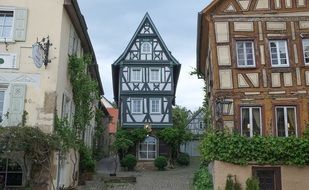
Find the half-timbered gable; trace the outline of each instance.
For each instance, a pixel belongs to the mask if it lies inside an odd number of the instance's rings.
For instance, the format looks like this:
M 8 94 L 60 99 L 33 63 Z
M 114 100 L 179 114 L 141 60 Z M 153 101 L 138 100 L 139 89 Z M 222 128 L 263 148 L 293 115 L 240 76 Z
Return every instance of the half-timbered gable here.
M 172 124 L 171 108 L 175 100 L 175 91 L 180 69 L 180 65 L 176 59 L 170 53 L 147 12 L 130 42 L 122 55 L 116 60 L 112 66 L 115 99 L 120 109 L 120 115 L 121 123 L 123 127 L 142 127 L 146 124 L 150 124 L 155 128 L 161 128 L 173 125 Z
M 212 108 L 214 126 L 221 128 L 225 127 L 238 132 L 244 136 L 250 137 L 262 135 L 269 136 L 288 137 L 293 136 L 300 137 L 304 131 L 309 119 L 309 102 L 308 98 L 309 90 L 309 1 L 303 0 L 215 0 L 199 13 L 198 22 L 197 57 L 197 70 L 205 80 L 209 97 L 209 104 Z M 256 173 L 254 168 L 250 166 L 246 168 L 260 179 L 260 189 L 281 189 L 281 183 L 284 189 L 306 189 L 308 185 L 307 180 L 298 180 L 307 173 L 299 170 L 296 175 L 282 166 L 277 167 L 278 171 L 266 166 L 259 167 L 260 173 Z M 235 176 L 242 176 L 245 172 L 234 165 L 229 171 L 235 171 Z M 214 187 L 218 188 L 225 178 L 219 179 L 218 175 L 214 175 Z M 218 169 L 213 173 L 220 173 L 220 177 L 226 170 L 226 164 L 223 169 Z M 295 188 L 295 182 L 284 180 L 293 178 L 297 179 L 299 186 Z M 269 172 L 269 176 L 265 177 L 265 173 Z M 241 181 L 243 185 L 245 180 Z M 286 177 L 290 175 L 294 177 Z
M 214 1 L 199 14 L 197 69 L 203 74 L 208 85 L 208 91 L 212 101 L 213 111 L 217 114 L 215 123 L 220 125 L 238 129 L 243 135 L 252 136 L 256 134 L 269 134 L 281 136 L 287 136 L 294 134 L 299 136 L 305 123 L 309 119 L 308 110 L 309 102 L 306 98 L 308 94 L 309 62 L 308 54 L 309 44 L 309 2 L 300 0 L 227 0 L 223 1 Z M 230 108 L 228 112 L 223 111 L 228 107 Z

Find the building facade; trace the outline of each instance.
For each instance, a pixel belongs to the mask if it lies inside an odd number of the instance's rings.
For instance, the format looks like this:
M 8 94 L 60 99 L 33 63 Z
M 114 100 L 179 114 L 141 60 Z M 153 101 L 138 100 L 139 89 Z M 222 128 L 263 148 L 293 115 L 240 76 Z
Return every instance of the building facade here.
M 227 127 L 231 130 L 235 130 L 244 136 L 251 137 L 255 135 L 268 135 L 282 137 L 295 136 L 300 137 L 308 122 L 309 112 L 308 90 L 309 80 L 309 60 L 308 56 L 309 44 L 309 11 L 309 2 L 302 0 L 227 0 L 221 1 L 215 0 L 198 14 L 197 67 L 198 71 L 205 80 L 212 110 L 213 125 L 219 128 Z M 273 168 L 265 167 L 259 167 L 260 179 L 266 178 L 271 183 L 262 185 L 262 189 L 281 189 L 281 176 L 284 180 L 293 172 L 281 166 Z M 282 189 L 288 189 L 295 179 L 307 174 L 303 171 L 293 168 L 300 173 L 284 183 L 286 185 Z M 307 184 L 302 181 L 299 189 L 305 189 Z M 254 173 L 249 166 L 246 172 Z
M 193 139 L 183 144 L 182 144 L 180 148 L 181 152 L 184 152 L 194 157 L 195 156 L 200 156 L 199 152 L 198 148 L 199 150 L 200 139 L 202 135 L 205 131 L 207 126 L 205 125 L 204 118 L 205 115 L 202 109 L 199 109 L 192 114 L 190 110 L 190 115 L 188 124 L 186 126 L 186 130 L 190 131 L 193 136 Z
M 180 70 L 180 65 L 176 59 L 172 56 L 158 32 L 150 17 L 147 13 L 143 19 L 130 42 L 124 52 L 112 65 L 114 93 L 115 99 L 119 109 L 120 127 L 127 129 L 142 128 L 146 127 L 155 130 L 173 126 L 172 117 L 172 106 L 175 101 L 175 93 Z M 160 147 L 160 141 L 154 136 L 149 136 L 136 147 L 136 155 L 141 160 L 152 160 L 161 152 Z
M 0 7 L 0 122 L 1 127 L 20 126 L 23 116 L 26 116 L 26 126 L 37 127 L 46 133 L 53 133 L 54 129 L 55 115 L 61 118 L 67 118 L 70 123 L 72 123 L 74 112 L 73 93 L 68 74 L 68 63 L 69 55 L 75 54 L 78 56 L 85 54 L 90 54 L 93 58 L 93 63 L 89 70 L 91 77 L 98 82 L 100 95 L 104 94 L 93 49 L 87 31 L 87 27 L 84 19 L 75 0 L 64 0 L 58 1 L 50 0 L 42 1 L 20 0 L 2 0 Z M 59 161 L 59 154 L 55 153 L 52 159 L 51 175 L 53 180 L 51 181 L 38 180 L 43 184 L 39 189 L 48 189 L 52 186 L 57 187 L 63 186 L 68 186 L 75 183 L 78 175 L 71 176 L 78 173 L 78 168 L 74 167 L 73 162 L 78 162 L 78 157 L 74 156 L 72 152 L 68 152 L 63 161 Z M 29 175 L 25 171 L 25 167 L 18 157 L 13 157 L 9 158 L 1 158 L 1 170 L 8 168 L 8 163 L 15 164 L 19 169 L 20 175 L 16 176 L 13 181 L 6 180 L 4 186 L 6 188 L 12 186 L 21 186 L 25 185 L 25 175 Z M 90 147 L 92 146 L 92 138 L 94 131 L 95 121 L 94 119 L 85 131 L 84 138 L 85 143 Z M 0 171 L 0 175 L 8 179 L 9 175 L 6 171 Z M 99 102 L 95 102 L 93 106 L 97 107 Z

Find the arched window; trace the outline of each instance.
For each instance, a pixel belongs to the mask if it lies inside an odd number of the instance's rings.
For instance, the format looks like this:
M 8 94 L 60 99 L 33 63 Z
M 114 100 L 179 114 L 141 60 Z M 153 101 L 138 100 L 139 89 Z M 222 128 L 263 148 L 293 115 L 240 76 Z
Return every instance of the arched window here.
M 140 142 L 139 147 L 139 159 L 144 160 L 154 160 L 156 158 L 157 152 L 157 139 L 155 137 L 149 136 L 145 138 L 144 141 Z
M 16 162 L 12 160 L 5 158 L 0 158 L 0 190 L 3 186 L 3 188 L 9 187 L 13 187 L 22 186 L 22 185 L 23 174 L 21 166 Z
M 141 53 L 144 54 L 151 54 L 152 52 L 151 43 L 149 42 L 143 42 L 141 48 Z

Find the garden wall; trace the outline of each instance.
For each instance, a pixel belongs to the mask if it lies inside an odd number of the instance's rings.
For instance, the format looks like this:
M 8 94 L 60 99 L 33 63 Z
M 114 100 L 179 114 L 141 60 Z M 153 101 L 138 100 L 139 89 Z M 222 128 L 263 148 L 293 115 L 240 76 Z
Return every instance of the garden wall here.
M 270 166 L 272 165 L 244 165 L 246 166 L 232 164 L 225 162 L 217 161 L 213 161 L 209 166 L 210 173 L 212 174 L 213 178 L 214 190 L 223 190 L 225 187 L 226 179 L 229 174 L 233 176 L 236 175 L 237 182 L 239 182 L 244 190 L 245 186 L 246 188 L 245 183 L 248 178 L 252 176 L 252 167 L 280 167 L 281 171 L 281 182 L 282 190 L 301 190 L 308 189 L 309 185 L 309 166 L 303 167 L 292 166 L 280 165 Z

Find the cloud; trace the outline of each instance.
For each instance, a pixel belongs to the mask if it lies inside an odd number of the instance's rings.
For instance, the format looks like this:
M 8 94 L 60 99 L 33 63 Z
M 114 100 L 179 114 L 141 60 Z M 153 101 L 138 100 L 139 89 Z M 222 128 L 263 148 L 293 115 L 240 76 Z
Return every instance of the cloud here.
M 195 60 L 196 42 L 197 15 L 209 2 L 209 0 L 196 0 L 192 1 L 184 0 L 116 0 L 79 0 L 80 9 L 84 15 L 88 27 L 88 31 L 93 44 L 100 70 L 100 73 L 106 97 L 112 101 L 113 97 L 112 83 L 111 64 L 122 54 L 135 32 L 146 12 L 148 11 L 166 45 L 173 55 L 182 65 L 181 72 L 177 88 L 176 97 L 176 104 L 194 110 L 202 105 L 203 97 L 203 81 L 195 76 L 190 76 L 189 73 L 196 64 Z

